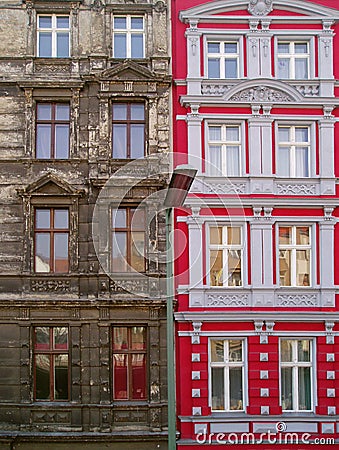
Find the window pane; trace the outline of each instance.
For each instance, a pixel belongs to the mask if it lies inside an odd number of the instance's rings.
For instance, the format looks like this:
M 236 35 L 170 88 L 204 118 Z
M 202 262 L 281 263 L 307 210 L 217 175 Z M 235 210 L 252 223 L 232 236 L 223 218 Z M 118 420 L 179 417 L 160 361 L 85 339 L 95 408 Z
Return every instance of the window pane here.
M 126 210 L 124 209 L 112 209 L 112 227 L 115 228 L 126 228 Z
M 54 336 L 54 349 L 59 350 L 59 349 L 66 350 L 68 349 L 68 328 L 64 327 L 55 327 L 53 328 Z
M 55 115 L 56 120 L 67 121 L 69 120 L 70 116 L 70 108 L 68 104 L 56 104 L 55 107 Z
M 308 53 L 308 44 L 306 43 L 295 43 L 294 47 L 295 49 L 295 53 L 299 54 L 302 53 Z
M 237 59 L 226 59 L 225 62 L 225 78 L 235 78 L 238 76 L 237 63 Z
M 223 286 L 223 252 L 221 251 L 210 251 L 210 282 L 212 286 Z
M 131 120 L 144 120 L 145 116 L 144 109 L 144 104 L 140 103 L 141 104 L 135 103 L 133 104 L 131 104 Z
M 307 127 L 303 128 L 298 127 L 298 128 L 295 129 L 295 138 L 296 142 L 302 142 L 307 143 L 309 140 L 308 136 L 309 132 L 309 130 Z
M 112 272 L 125 272 L 127 269 L 126 260 L 127 256 L 126 239 L 126 233 L 122 232 L 114 232 L 112 236 Z
M 124 350 L 128 349 L 128 340 L 127 327 L 114 327 L 113 330 L 113 349 L 116 350 L 120 350 L 124 349 Z
M 295 60 L 295 78 L 298 79 L 307 79 L 308 77 L 308 61 L 307 59 L 303 59 L 299 58 Z
M 296 227 L 296 241 L 297 245 L 306 245 L 310 244 L 310 228 L 308 227 Z
M 227 227 L 227 243 L 230 245 L 241 245 L 241 228 L 239 227 Z
M 290 142 L 290 128 L 284 127 L 279 127 L 278 131 L 279 141 L 281 143 L 286 143 Z
M 283 79 L 287 79 L 290 78 L 290 63 L 289 59 L 278 58 L 278 77 Z
M 127 156 L 127 126 L 123 124 L 114 124 L 113 127 L 113 158 L 126 158 Z
M 50 272 L 50 233 L 36 233 L 35 246 L 36 244 L 35 253 L 35 272 Z
M 214 176 L 218 176 L 222 175 L 222 165 L 221 150 L 221 146 L 210 146 L 209 149 L 210 160 L 209 163 L 209 171 L 210 175 Z
M 39 229 L 49 229 L 51 224 L 50 219 L 50 210 L 48 209 L 37 209 L 36 212 L 36 228 Z
M 281 53 L 288 54 L 290 50 L 289 51 L 290 47 L 290 44 L 288 43 L 279 43 L 278 46 L 278 53 Z
M 224 48 L 225 53 L 229 54 L 230 53 L 232 54 L 237 53 L 237 43 L 225 43 Z
M 44 350 L 49 349 L 50 347 L 50 340 L 49 327 L 36 327 L 35 330 L 35 349 Z
M 239 147 L 237 146 L 227 146 L 226 151 L 226 159 L 227 175 L 230 176 L 239 176 L 240 174 L 240 162 Z
M 308 340 L 301 340 L 303 341 L 298 341 L 298 361 L 301 362 L 309 362 L 311 361 L 310 356 L 311 358 L 310 347 L 310 341 Z
M 56 56 L 59 57 L 69 57 L 69 34 L 67 33 L 57 33 L 57 52 Z
M 224 410 L 225 408 L 224 397 L 224 369 L 222 368 L 212 368 L 211 372 L 212 378 L 212 409 L 215 410 Z
M 229 368 L 229 378 L 230 400 L 230 410 L 243 410 L 242 387 L 242 368 Z
M 242 282 L 241 265 L 241 251 L 239 250 L 229 250 L 228 253 L 228 286 L 241 286 Z
M 296 256 L 297 284 L 299 286 L 310 286 L 310 250 L 297 250 L 296 252 Z
M 69 155 L 69 126 L 67 125 L 55 125 L 55 158 L 58 159 L 67 159 Z
M 144 209 L 140 208 L 136 209 L 131 209 L 130 211 L 132 216 L 131 221 L 131 229 L 135 231 L 140 230 L 145 231 L 145 213 Z
M 220 51 L 220 43 L 208 43 L 207 45 L 208 49 L 208 53 L 219 53 Z
M 279 251 L 279 261 L 280 281 L 280 285 L 283 286 L 291 286 L 291 251 L 289 250 Z
M 278 155 L 277 174 L 280 176 L 290 177 L 290 149 L 286 147 L 279 147 L 278 150 Z
M 126 120 L 127 118 L 127 104 L 115 103 L 113 105 L 113 120 L 115 121 L 122 120 Z
M 290 227 L 279 227 L 279 244 L 282 245 L 287 245 L 292 243 L 292 228 Z
M 222 244 L 222 227 L 210 227 L 210 243 L 213 244 Z
M 43 124 L 38 124 L 36 129 L 37 134 L 36 139 L 36 157 L 39 158 L 43 159 L 47 159 L 51 158 L 51 125 Z
M 56 21 L 57 19 L 57 28 L 69 28 L 69 17 L 63 16 L 57 16 Z
M 132 374 L 132 399 L 146 399 L 146 354 L 132 354 L 132 368 L 131 366 Z
M 57 209 L 55 210 L 54 211 L 54 228 L 59 229 L 68 229 L 69 223 L 68 219 L 69 219 L 68 209 Z
M 54 385 L 54 390 L 55 388 L 54 396 L 56 400 L 68 400 L 68 357 L 67 353 L 62 355 L 56 355 L 54 361 L 55 366 L 54 367 L 54 378 L 55 376 Z
M 311 367 L 298 367 L 298 380 L 299 384 L 298 389 L 299 402 L 298 409 L 301 410 L 311 410 Z
M 52 105 L 47 103 L 45 104 L 41 103 L 37 105 L 37 119 L 40 120 L 51 120 L 52 114 Z
M 117 58 L 125 58 L 127 57 L 126 48 L 126 35 L 124 34 L 114 34 L 114 57 Z
M 114 20 L 114 28 L 117 29 L 126 29 L 126 18 L 124 17 L 115 17 Z
M 298 177 L 308 177 L 309 175 L 309 151 L 308 147 L 297 147 L 295 151 L 296 160 L 295 163 L 295 175 Z
M 239 127 L 228 127 L 230 126 L 226 127 L 226 140 L 235 142 L 234 141 L 238 142 L 239 140 Z
M 48 355 L 35 355 L 35 367 L 36 399 L 41 400 L 50 400 L 50 360 Z
M 281 385 L 282 405 L 282 409 L 285 410 L 291 410 L 293 409 L 293 405 L 292 392 L 293 392 L 292 385 L 292 368 L 288 367 L 286 368 L 282 368 L 281 371 Z
M 146 332 L 145 327 L 132 327 L 131 330 L 131 348 L 134 350 L 139 350 L 146 349 Z
M 42 57 L 51 57 L 52 55 L 52 33 L 46 32 L 39 32 L 39 56 Z
M 213 141 L 220 141 L 221 139 L 221 127 L 219 126 L 210 126 L 209 129 L 209 139 Z
M 211 340 L 211 361 L 214 362 L 224 362 L 224 341 Z
M 39 27 L 42 28 L 51 28 L 52 26 L 52 17 L 50 16 L 39 16 Z
M 143 34 L 139 33 L 137 34 L 132 34 L 131 37 L 131 57 L 134 58 L 142 58 L 144 57 L 143 44 Z
M 220 61 L 219 59 L 215 59 L 209 58 L 208 61 L 208 78 L 215 78 L 219 79 L 220 77 Z
M 128 384 L 127 365 L 127 354 L 113 354 L 113 362 L 114 370 L 113 374 L 114 378 L 114 399 L 128 399 L 128 392 L 127 388 Z
M 131 20 L 131 28 L 134 29 L 138 29 L 142 30 L 143 28 L 143 18 L 141 17 L 132 17 Z
M 282 340 L 281 343 L 280 347 L 281 353 L 281 361 L 284 362 L 292 362 L 293 358 L 292 357 L 292 351 L 293 341 L 289 340 Z
M 242 357 L 242 341 L 240 340 L 230 340 L 229 343 L 229 361 L 236 362 L 241 362 L 243 358 Z
M 142 125 L 132 124 L 130 130 L 131 135 L 130 136 L 130 154 L 131 159 L 135 158 L 139 158 L 144 156 L 144 125 Z
M 145 269 L 145 262 L 144 258 L 145 250 L 145 245 L 144 232 L 132 232 L 131 237 L 132 240 L 131 245 L 131 259 L 130 264 L 133 269 L 139 272 L 143 272 Z
M 56 233 L 54 236 L 54 273 L 64 273 L 68 272 L 68 233 Z

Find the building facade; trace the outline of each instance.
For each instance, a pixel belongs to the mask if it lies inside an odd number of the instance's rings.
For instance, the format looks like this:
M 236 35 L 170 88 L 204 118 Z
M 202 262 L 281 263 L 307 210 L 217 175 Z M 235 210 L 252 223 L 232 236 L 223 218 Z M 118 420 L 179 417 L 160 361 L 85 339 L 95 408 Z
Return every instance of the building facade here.
M 216 450 L 227 444 L 245 444 L 241 448 L 290 448 L 305 448 L 308 443 L 333 444 L 338 435 L 338 302 L 337 287 L 339 282 L 338 257 L 338 133 L 338 28 L 339 10 L 335 1 L 255 0 L 228 0 L 222 1 L 172 0 L 173 36 L 173 91 L 174 159 L 176 163 L 189 163 L 199 170 L 186 204 L 187 210 L 177 211 L 175 227 L 185 235 L 188 245 L 184 248 L 177 242 L 178 258 L 175 263 L 177 301 L 176 324 L 178 449 L 196 449 L 212 445 Z
M 0 4 L 0 172 L 1 234 L 0 279 L 0 449 L 68 448 L 71 442 L 74 448 L 147 449 L 167 449 L 166 308 L 165 291 L 161 288 L 165 273 L 165 261 L 160 258 L 165 247 L 165 228 L 156 193 L 166 187 L 170 143 L 169 128 L 170 76 L 168 34 L 169 6 L 166 1 L 90 0 L 76 1 L 6 0 Z

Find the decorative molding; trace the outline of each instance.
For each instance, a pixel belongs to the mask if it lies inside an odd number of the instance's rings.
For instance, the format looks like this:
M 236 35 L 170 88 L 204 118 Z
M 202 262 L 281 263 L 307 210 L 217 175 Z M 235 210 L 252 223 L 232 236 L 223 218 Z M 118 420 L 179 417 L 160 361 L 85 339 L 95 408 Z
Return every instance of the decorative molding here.
M 217 96 L 221 96 L 227 92 L 231 87 L 232 86 L 221 84 L 214 84 L 210 83 L 212 84 L 203 84 L 202 83 L 201 90 L 202 95 Z
M 112 293 L 137 293 L 146 294 L 148 291 L 148 283 L 147 279 L 136 280 L 128 279 L 123 280 L 123 279 L 116 280 L 112 279 L 114 280 L 110 280 L 110 284 L 109 288 Z
M 154 6 L 154 10 L 158 13 L 164 13 L 162 12 L 166 11 L 167 7 L 164 1 L 160 0 L 159 1 L 158 0 Z
M 55 293 L 58 292 L 60 293 L 69 292 L 71 287 L 71 284 L 69 280 L 55 280 L 47 279 L 45 280 L 31 280 L 31 291 L 34 292 L 51 292 Z
M 319 302 L 318 295 L 313 293 L 311 294 L 277 294 L 277 306 L 286 307 L 305 307 L 303 306 L 314 307 L 319 306 Z
M 248 10 L 252 15 L 259 16 L 265 16 L 270 13 L 273 9 L 273 0 L 250 0 L 249 3 Z
M 314 84 L 308 85 L 310 84 L 306 84 L 304 85 L 294 85 L 294 86 L 300 94 L 306 97 L 318 97 L 319 95 L 320 84 Z
M 285 183 L 278 183 L 276 184 L 277 190 L 277 194 L 282 195 L 316 195 L 317 193 L 317 185 L 315 184 L 309 184 Z
M 47 410 L 43 411 L 32 411 L 32 422 L 34 423 L 47 424 L 70 424 L 71 420 L 71 416 L 70 411 L 60 412 L 62 411 L 52 411 Z
M 191 337 L 191 343 L 194 344 L 200 344 L 200 336 L 202 324 L 202 322 L 192 322 L 193 329 L 193 333 Z
M 229 101 L 252 102 L 290 102 L 294 100 L 291 96 L 281 91 L 263 86 L 257 86 L 257 87 L 245 89 L 231 96 Z
M 71 71 L 71 67 L 69 63 L 57 64 L 59 63 L 47 63 L 49 64 L 35 62 L 34 65 L 34 72 L 37 73 L 53 73 L 51 74 L 59 73 L 63 74 L 66 73 L 70 73 Z
M 225 194 L 245 194 L 246 192 L 246 183 L 234 183 L 229 182 L 225 183 L 218 183 L 214 184 L 210 183 L 204 183 L 205 188 L 206 186 L 206 192 L 204 193 Z
M 207 297 L 207 306 L 211 307 L 218 306 L 231 306 L 244 307 L 249 306 L 249 295 L 247 294 L 208 294 Z

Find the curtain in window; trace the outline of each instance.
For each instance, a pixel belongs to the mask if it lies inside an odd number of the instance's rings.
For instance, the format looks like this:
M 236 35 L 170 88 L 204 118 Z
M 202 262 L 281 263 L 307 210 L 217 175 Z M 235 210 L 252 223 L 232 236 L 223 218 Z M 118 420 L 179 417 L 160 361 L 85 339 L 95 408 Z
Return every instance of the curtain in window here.
M 296 158 L 295 165 L 296 163 L 295 172 L 296 177 L 307 177 L 309 176 L 309 172 L 308 165 L 309 167 L 308 158 L 308 148 L 306 147 L 298 147 L 295 152 Z

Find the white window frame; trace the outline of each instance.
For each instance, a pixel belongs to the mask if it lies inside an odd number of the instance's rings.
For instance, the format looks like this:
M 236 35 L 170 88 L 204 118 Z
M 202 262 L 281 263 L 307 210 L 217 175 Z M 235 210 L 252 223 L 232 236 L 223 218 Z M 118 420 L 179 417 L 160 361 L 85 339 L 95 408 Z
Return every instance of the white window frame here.
M 277 284 L 283 289 L 309 289 L 315 286 L 316 274 L 316 269 L 315 264 L 317 260 L 315 252 L 316 234 L 315 224 L 305 223 L 300 223 L 280 222 L 276 224 L 276 254 L 277 256 L 276 273 Z M 279 233 L 279 227 L 292 227 L 292 244 L 285 244 L 281 246 L 283 250 L 291 249 L 293 251 L 291 265 L 291 286 L 280 285 L 280 256 Z M 296 255 L 296 250 L 307 250 L 310 249 L 310 261 L 309 286 L 303 286 L 297 285 L 296 280 L 297 276 L 296 269 Z M 296 245 L 296 227 L 308 227 L 310 230 L 310 243 L 306 245 Z
M 229 37 L 221 36 L 204 36 L 204 64 L 205 78 L 213 80 L 235 80 L 239 79 L 243 77 L 244 70 L 243 61 L 244 56 L 243 39 L 240 37 L 234 37 L 234 35 Z M 229 54 L 222 52 L 214 54 L 208 54 L 208 43 L 236 43 L 238 49 L 237 53 L 229 53 Z M 210 78 L 208 72 L 208 61 L 209 55 L 215 55 L 216 57 L 220 56 L 220 69 L 219 78 Z M 235 55 L 237 58 L 237 76 L 234 78 L 225 78 L 225 59 L 234 59 Z
M 209 338 L 208 355 L 208 368 L 209 374 L 208 378 L 209 400 L 209 405 L 214 413 L 220 413 L 229 412 L 233 413 L 246 412 L 246 408 L 248 404 L 248 397 L 247 393 L 248 385 L 248 366 L 247 362 L 248 358 L 247 341 L 244 337 L 213 337 Z M 234 367 L 242 367 L 242 391 L 243 395 L 242 402 L 242 409 L 231 409 L 230 406 L 229 383 L 229 371 L 228 369 Z M 224 397 L 225 409 L 212 409 L 212 368 L 224 368 L 224 374 L 226 371 L 226 376 L 224 375 Z M 234 340 L 242 341 L 242 362 L 228 362 L 228 356 L 229 341 L 236 341 Z M 211 362 L 211 355 L 212 341 L 224 341 L 224 361 L 222 362 Z M 225 358 L 226 354 L 227 358 Z
M 315 78 L 315 50 L 314 37 L 309 35 L 291 36 L 281 36 L 275 36 L 274 50 L 275 58 L 275 78 L 279 79 L 278 71 L 279 65 L 279 55 L 282 57 L 290 58 L 290 71 L 289 78 L 284 78 L 284 80 L 293 80 L 299 82 L 311 80 Z M 294 48 L 294 44 L 299 43 L 308 43 L 308 53 L 302 54 L 297 54 L 293 52 L 284 54 L 279 54 L 278 50 L 278 43 L 289 43 L 291 44 L 290 48 Z M 295 59 L 302 58 L 304 55 L 308 56 L 308 77 L 304 79 L 295 79 Z
M 205 137 L 206 159 L 206 171 L 209 176 L 234 177 L 242 177 L 244 173 L 245 161 L 245 123 L 243 122 L 222 121 L 214 120 L 216 121 L 210 120 L 205 122 Z M 229 144 L 226 139 L 226 127 L 239 127 L 239 142 L 234 145 L 239 145 L 239 175 L 231 175 L 227 173 L 226 154 L 226 147 L 233 144 L 230 140 Z M 218 169 L 218 174 L 216 175 L 213 174 L 213 169 L 211 161 L 210 145 L 221 145 L 221 155 L 222 167 Z M 209 136 L 209 128 L 214 126 L 217 127 L 221 127 L 221 133 L 222 137 L 221 141 L 210 141 Z
M 143 14 L 137 15 L 139 14 L 134 14 L 130 15 L 126 14 L 117 14 L 112 17 L 112 48 L 113 58 L 124 59 L 116 56 L 115 57 L 114 36 L 118 34 L 126 35 L 126 59 L 143 59 L 147 56 L 145 55 L 146 47 L 146 19 Z M 139 34 L 143 36 L 143 56 L 140 58 L 135 58 L 131 56 L 132 50 L 132 34 Z M 131 18 L 142 18 L 143 22 L 143 29 L 132 29 L 131 24 Z M 126 18 L 126 29 L 114 28 L 114 18 Z
M 245 280 L 247 280 L 247 271 L 245 271 L 245 267 L 247 266 L 244 262 L 247 257 L 246 246 L 246 226 L 242 223 L 217 223 L 211 223 L 207 224 L 206 229 L 207 259 L 206 263 L 207 271 L 206 277 L 207 285 L 214 289 L 240 289 L 244 288 L 245 284 Z M 210 227 L 223 227 L 223 237 L 225 233 L 227 236 L 227 228 L 232 227 L 236 227 L 240 228 L 241 234 L 241 245 L 235 244 L 210 244 Z M 237 286 L 229 285 L 228 282 L 228 277 L 225 275 L 228 273 L 227 266 L 227 256 L 228 252 L 233 250 L 240 250 L 241 254 L 241 284 Z M 224 264 L 223 273 L 223 282 L 222 286 L 216 286 L 211 284 L 210 251 L 214 251 L 221 250 L 223 251 L 223 263 L 226 258 L 226 264 Z
M 300 122 L 296 121 L 292 126 L 290 119 L 286 121 L 281 120 L 276 122 L 275 131 L 275 150 L 276 176 L 280 178 L 293 178 L 298 179 L 302 178 L 309 179 L 315 177 L 316 170 L 315 163 L 316 159 L 315 155 L 316 149 L 316 136 L 315 123 L 305 122 Z M 279 128 L 289 128 L 289 134 L 295 136 L 295 128 L 308 128 L 309 132 L 309 143 L 305 145 L 300 145 L 300 146 L 304 147 L 308 146 L 309 151 L 308 156 L 308 176 L 300 177 L 296 175 L 296 154 L 295 150 L 299 145 L 294 145 L 300 143 L 293 142 L 291 139 L 289 145 L 282 145 L 290 148 L 289 161 L 289 176 L 279 175 L 278 171 L 279 163 L 279 148 L 280 144 L 279 137 Z M 290 130 L 294 130 L 292 134 Z
M 317 398 L 316 373 L 316 340 L 311 338 L 293 337 L 285 337 L 279 339 L 279 404 L 282 408 L 283 415 L 284 414 L 299 412 L 314 412 L 314 409 L 317 404 L 316 400 Z M 297 407 L 299 402 L 298 387 L 299 380 L 298 373 L 298 367 L 310 367 L 310 381 L 311 387 L 310 391 L 311 397 L 311 409 L 307 410 L 301 410 Z M 293 404 L 291 409 L 283 409 L 282 398 L 282 367 L 292 367 L 293 394 L 292 397 Z M 299 362 L 297 359 L 297 346 L 300 341 L 310 341 L 310 362 Z M 284 340 L 288 340 L 293 342 L 292 353 L 293 362 L 282 362 L 281 342 Z
M 68 59 L 70 57 L 71 47 L 71 18 L 69 14 L 39 14 L 37 17 L 37 53 L 38 57 L 43 58 L 45 57 L 40 56 L 40 51 L 39 38 L 40 32 L 43 33 L 50 32 L 52 35 L 52 40 L 51 57 L 54 58 L 66 58 L 66 57 L 57 55 L 57 34 L 62 34 L 60 33 L 68 34 L 68 41 L 69 53 L 67 57 Z M 52 21 L 52 28 L 43 28 L 39 26 L 40 17 L 51 17 Z M 69 20 L 69 28 L 57 28 L 57 17 L 67 17 Z

